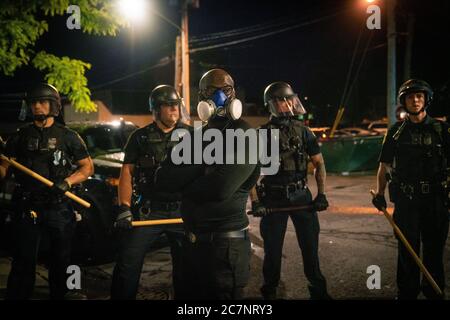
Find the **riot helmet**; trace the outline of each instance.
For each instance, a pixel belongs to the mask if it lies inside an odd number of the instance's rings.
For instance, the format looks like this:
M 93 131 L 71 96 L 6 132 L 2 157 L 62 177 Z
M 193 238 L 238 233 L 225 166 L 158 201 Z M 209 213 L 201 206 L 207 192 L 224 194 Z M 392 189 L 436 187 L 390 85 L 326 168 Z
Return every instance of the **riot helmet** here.
M 49 114 L 44 116 L 45 117 L 33 115 L 34 119 L 38 119 L 43 120 L 48 117 L 56 117 L 60 114 L 61 108 L 61 99 L 58 90 L 52 85 L 45 83 L 40 83 L 33 87 L 27 92 L 26 97 L 27 106 L 31 109 L 31 105 L 36 102 L 45 100 L 49 101 L 50 107 Z
M 153 89 L 150 95 L 149 100 L 149 109 L 153 114 L 155 120 L 160 120 L 166 127 L 167 125 L 161 121 L 160 114 L 161 106 L 164 105 L 174 106 L 178 106 L 180 120 L 184 120 L 188 118 L 187 113 L 184 106 L 183 100 L 175 88 L 169 85 L 159 85 Z
M 293 116 L 302 115 L 306 113 L 305 109 L 302 104 L 297 94 L 293 90 L 291 86 L 285 82 L 274 82 L 267 86 L 264 92 L 264 103 L 273 117 L 289 117 Z
M 433 98 L 433 91 L 430 85 L 426 82 L 422 80 L 414 79 L 409 79 L 402 84 L 399 89 L 398 94 L 397 101 L 398 99 L 398 104 L 404 107 L 407 113 L 411 114 L 416 115 L 424 111 L 430 104 Z M 406 108 L 406 104 L 405 99 L 406 95 L 410 93 L 414 93 L 417 92 L 423 92 L 425 95 L 425 103 L 423 109 L 416 113 L 412 113 Z
M 197 110 L 199 117 L 202 121 L 207 121 L 215 116 L 226 117 L 232 120 L 238 120 L 242 114 L 242 102 L 238 99 L 235 96 L 234 82 L 232 78 L 225 70 L 219 69 L 212 69 L 205 73 L 200 80 L 199 85 L 199 102 L 197 106 Z

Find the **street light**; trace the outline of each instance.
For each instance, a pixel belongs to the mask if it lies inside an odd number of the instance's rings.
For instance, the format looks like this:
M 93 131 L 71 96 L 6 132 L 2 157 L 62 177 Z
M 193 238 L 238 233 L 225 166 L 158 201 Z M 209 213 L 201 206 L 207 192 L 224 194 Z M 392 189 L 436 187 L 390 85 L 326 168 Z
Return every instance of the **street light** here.
M 180 33 L 181 61 L 181 71 L 182 97 L 184 98 L 185 106 L 189 114 L 190 111 L 190 97 L 189 74 L 189 58 L 188 35 L 188 17 L 187 12 L 188 0 L 182 0 L 182 21 L 181 26 L 177 24 L 154 9 L 147 6 L 148 1 L 144 0 L 118 0 L 118 7 L 120 11 L 130 23 L 141 22 L 144 20 L 145 12 L 149 10 L 177 29 Z M 175 76 L 175 86 L 178 90 L 179 85 L 177 77 Z M 177 76 L 178 63 L 175 67 L 175 72 Z
M 119 0 L 118 5 L 120 11 L 130 23 L 137 23 L 139 24 L 145 21 L 145 13 L 148 8 L 148 2 L 144 0 Z

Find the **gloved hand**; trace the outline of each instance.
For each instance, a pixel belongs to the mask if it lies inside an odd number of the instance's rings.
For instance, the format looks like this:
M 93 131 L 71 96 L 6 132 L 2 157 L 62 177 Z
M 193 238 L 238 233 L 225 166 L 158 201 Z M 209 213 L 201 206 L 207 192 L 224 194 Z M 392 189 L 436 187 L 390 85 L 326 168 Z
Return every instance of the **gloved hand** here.
M 125 205 L 121 205 L 119 208 L 118 215 L 116 218 L 114 225 L 115 228 L 126 230 L 131 229 L 132 227 L 133 216 L 129 206 Z
M 382 211 L 382 208 L 386 209 L 387 207 L 387 205 L 386 200 L 384 195 L 376 194 L 374 198 L 373 196 L 372 202 L 375 207 L 380 211 Z
M 329 205 L 329 204 L 325 195 L 326 194 L 320 193 L 318 193 L 316 197 L 313 201 L 313 205 L 315 210 L 318 211 L 323 211 L 327 209 Z
M 71 187 L 67 181 L 65 180 L 60 180 L 62 181 L 57 181 L 53 184 L 52 188 L 56 193 L 61 194 L 65 194 L 65 192 L 69 191 Z
M 252 201 L 252 211 L 254 216 L 257 217 L 262 217 L 268 214 L 267 208 L 261 203 L 258 201 Z

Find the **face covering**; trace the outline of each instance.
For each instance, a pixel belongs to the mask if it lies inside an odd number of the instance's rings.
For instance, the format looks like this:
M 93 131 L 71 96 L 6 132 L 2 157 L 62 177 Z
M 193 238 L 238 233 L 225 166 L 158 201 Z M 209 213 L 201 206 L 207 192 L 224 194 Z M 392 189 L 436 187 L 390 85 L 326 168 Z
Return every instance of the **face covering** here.
M 228 98 L 222 90 L 218 88 L 214 93 L 210 99 L 200 101 L 197 106 L 197 110 L 199 117 L 201 121 L 207 121 L 212 118 L 216 116 L 227 117 L 232 120 L 236 120 L 240 118 L 242 114 L 242 102 L 238 99 Z

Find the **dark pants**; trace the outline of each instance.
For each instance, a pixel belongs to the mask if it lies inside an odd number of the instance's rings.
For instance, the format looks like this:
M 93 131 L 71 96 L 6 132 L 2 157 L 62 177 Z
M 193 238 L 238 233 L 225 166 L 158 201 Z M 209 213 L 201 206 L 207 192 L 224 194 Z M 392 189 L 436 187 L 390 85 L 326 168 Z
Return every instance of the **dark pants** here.
M 445 245 L 449 230 L 448 211 L 444 204 L 441 196 L 433 195 L 423 195 L 412 200 L 404 196 L 400 196 L 395 203 L 394 220 L 409 242 L 417 254 L 420 255 L 420 249 L 422 248 L 424 264 L 442 291 L 444 291 L 445 285 L 445 275 L 443 261 L 443 256 Z M 421 290 L 426 297 L 430 299 L 434 299 L 439 298 L 432 288 L 427 279 L 424 277 L 421 285 L 421 277 L 419 268 L 401 241 L 398 242 L 398 258 L 397 275 L 398 299 L 416 299 Z
M 309 282 L 308 288 L 312 299 L 323 299 L 328 297 L 326 285 L 326 281 L 320 270 L 318 252 L 319 237 L 320 227 L 318 217 L 316 212 L 308 211 L 300 211 L 291 213 L 281 212 L 274 212 L 261 218 L 260 229 L 261 235 L 264 241 L 264 249 L 265 253 L 263 265 L 263 269 L 264 283 L 261 291 L 264 297 L 274 297 L 280 280 L 282 253 L 284 238 L 289 217 L 291 218 L 295 228 L 298 243 L 302 254 L 304 266 L 304 273 Z M 273 201 L 269 198 L 264 201 L 268 207 L 288 207 L 294 205 L 298 206 L 305 205 L 311 202 L 312 198 L 310 191 L 308 189 L 301 191 L 297 191 L 291 195 L 290 200 L 280 201 Z
M 183 299 L 204 299 L 227 300 L 231 299 L 235 300 L 243 298 L 243 290 L 248 283 L 250 272 L 250 263 L 251 245 L 248 236 L 245 238 L 225 238 L 215 239 L 211 241 L 199 241 L 192 243 L 186 239 L 184 243 L 183 262 L 183 272 L 187 281 L 187 291 Z
M 34 290 L 36 266 L 40 242 L 43 235 L 48 234 L 50 246 L 49 259 L 49 279 L 50 295 L 51 299 L 63 299 L 67 291 L 67 268 L 70 264 L 71 246 L 72 238 L 74 234 L 76 224 L 75 217 L 72 207 L 67 203 L 51 205 L 49 209 L 36 210 L 38 217 L 36 221 L 31 218 L 29 209 L 17 213 L 17 219 L 14 223 L 15 233 L 15 243 L 11 270 L 8 278 L 6 299 L 30 299 Z
M 137 227 L 129 231 L 122 231 L 120 237 L 119 249 L 116 263 L 113 274 L 111 293 L 111 299 L 136 299 L 137 292 L 145 255 L 152 244 L 165 232 L 170 244 L 173 270 L 172 274 L 175 299 L 179 299 L 184 287 L 183 280 L 181 272 L 182 268 L 181 256 L 182 252 L 182 241 L 184 237 L 184 230 L 181 224 L 169 224 L 167 225 L 159 225 L 144 227 Z M 164 212 L 158 209 L 158 213 L 150 213 L 149 219 L 153 220 L 160 219 L 171 219 L 180 217 L 179 212 Z

